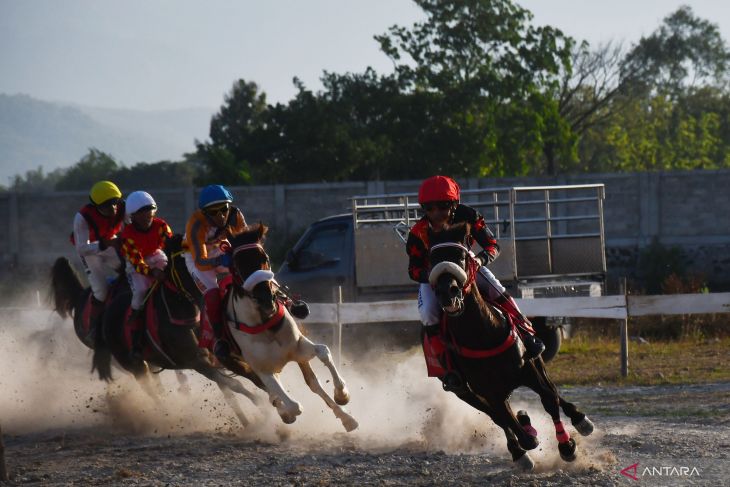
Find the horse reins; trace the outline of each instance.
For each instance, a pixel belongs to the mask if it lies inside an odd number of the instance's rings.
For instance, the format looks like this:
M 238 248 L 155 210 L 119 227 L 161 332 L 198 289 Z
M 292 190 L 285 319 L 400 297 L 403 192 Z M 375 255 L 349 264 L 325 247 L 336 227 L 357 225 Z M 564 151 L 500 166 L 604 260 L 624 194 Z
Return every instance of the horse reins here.
M 498 346 L 487 349 L 482 349 L 478 350 L 458 345 L 451 331 L 447 329 L 446 322 L 446 314 L 444 313 L 441 322 L 441 329 L 442 335 L 450 337 L 451 343 L 446 344 L 460 355 L 466 358 L 472 358 L 479 359 L 491 357 L 501 354 L 510 348 L 515 342 L 517 338 L 514 323 L 508 318 L 503 318 L 510 320 L 511 327 L 510 332 L 504 341 Z M 434 245 L 430 250 L 429 253 L 438 248 L 453 247 L 459 248 L 465 252 L 467 257 L 467 268 L 466 270 L 467 278 L 462 286 L 463 292 L 468 293 L 472 284 L 475 284 L 477 274 L 479 266 L 475 258 L 472 256 L 467 247 L 460 243 L 454 242 L 446 242 Z M 477 288 L 476 292 L 479 292 Z
M 281 300 L 276 299 L 276 310 L 270 318 L 261 324 L 253 326 L 249 325 L 238 320 L 236 313 L 235 303 L 232 307 L 233 309 L 233 316 L 232 320 L 235 325 L 236 329 L 249 334 L 258 334 L 270 329 L 279 324 L 285 316 L 285 308 L 284 304 Z M 262 274 L 257 275 L 257 270 L 249 276 L 244 281 L 234 264 L 231 269 L 236 285 L 238 285 L 242 291 L 244 296 L 256 300 L 251 290 L 247 289 L 263 281 Z M 257 249 L 263 252 L 268 263 L 268 257 L 262 245 L 256 242 L 238 246 L 233 249 L 232 254 L 234 256 L 240 252 L 246 250 Z M 268 281 L 273 281 L 273 273 L 266 276 Z M 264 271 L 269 273 L 272 271 Z

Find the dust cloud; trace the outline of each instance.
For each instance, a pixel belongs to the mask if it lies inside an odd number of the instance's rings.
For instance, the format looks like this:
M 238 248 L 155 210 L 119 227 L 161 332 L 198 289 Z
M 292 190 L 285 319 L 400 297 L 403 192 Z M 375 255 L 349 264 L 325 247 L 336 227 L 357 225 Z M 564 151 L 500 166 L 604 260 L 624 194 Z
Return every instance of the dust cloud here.
M 264 393 L 244 379 L 239 379 L 250 390 L 255 392 L 260 404 L 256 405 L 243 396 L 235 397 L 252 424 L 243 429 L 216 385 L 193 371 L 184 372 L 185 381 L 181 384 L 173 370 L 157 374 L 163 394 L 156 400 L 146 394 L 133 378 L 117 367 L 114 371 L 115 381 L 108 385 L 91 373 L 91 352 L 75 336 L 71 319 L 63 320 L 49 310 L 0 312 L 0 420 L 5 434 L 14 435 L 83 429 L 105 434 L 123 433 L 154 436 L 185 435 L 195 433 L 219 433 L 268 442 L 286 442 L 292 446 L 322 450 L 349 448 L 378 452 L 402 449 L 441 451 L 451 454 L 491 454 L 505 459 L 509 458 L 503 433 L 489 418 L 442 390 L 437 379 L 427 378 L 420 347 L 405 351 L 372 353 L 352 359 L 345 355 L 339 369 L 349 388 L 351 399 L 347 409 L 360 424 L 357 430 L 348 434 L 329 408 L 306 385 L 297 366 L 291 363 L 284 369 L 281 379 L 285 389 L 303 406 L 303 412 L 292 425 L 284 425 Z M 537 396 L 530 392 L 518 394 L 512 401 L 513 410 L 525 409 L 529 411 L 542 443 L 531 455 L 544 469 L 559 464 L 566 468 L 558 456 L 552 422 L 541 406 Z M 315 358 L 312 364 L 320 381 L 328 392 L 333 392 L 330 372 Z M 595 447 L 580 437 L 581 447 Z

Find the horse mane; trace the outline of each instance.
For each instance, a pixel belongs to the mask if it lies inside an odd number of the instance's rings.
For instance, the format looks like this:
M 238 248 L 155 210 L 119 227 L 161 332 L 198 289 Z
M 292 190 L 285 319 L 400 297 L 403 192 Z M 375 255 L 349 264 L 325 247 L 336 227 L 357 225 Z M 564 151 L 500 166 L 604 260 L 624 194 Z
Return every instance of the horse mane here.
M 260 222 L 259 223 L 245 227 L 243 231 L 231 236 L 230 240 L 231 246 L 236 247 L 242 245 L 254 243 L 263 243 L 268 232 L 269 227 Z
M 182 252 L 183 240 L 184 236 L 179 233 L 174 233 L 173 235 L 165 240 L 164 250 L 168 257 L 170 258 L 177 253 Z
M 443 226 L 440 230 L 434 230 L 430 227 L 428 231 L 429 241 L 431 246 L 441 243 L 452 242 L 460 243 L 464 244 L 467 236 L 470 232 L 472 226 L 467 222 L 460 222 L 451 225 L 447 224 Z

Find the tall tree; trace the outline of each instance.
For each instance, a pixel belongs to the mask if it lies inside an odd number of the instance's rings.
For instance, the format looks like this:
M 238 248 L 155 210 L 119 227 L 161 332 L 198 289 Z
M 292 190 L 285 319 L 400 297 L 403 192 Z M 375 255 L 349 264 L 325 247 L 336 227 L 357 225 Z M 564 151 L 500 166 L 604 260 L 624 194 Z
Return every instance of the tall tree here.
M 662 25 L 648 37 L 642 37 L 627 58 L 625 65 L 627 71 L 639 71 L 644 73 L 638 81 L 643 81 L 646 88 L 657 90 L 675 98 L 688 91 L 703 86 L 727 87 L 730 80 L 730 50 L 721 35 L 718 25 L 696 16 L 690 7 L 683 6 L 664 19 Z
M 85 190 L 89 188 L 97 181 L 108 179 L 122 167 L 111 155 L 99 150 L 95 148 L 90 148 L 88 153 L 84 156 L 72 167 L 65 172 L 58 181 L 55 186 L 55 190 Z
M 571 40 L 553 27 L 535 27 L 530 24 L 533 14 L 508 0 L 414 0 L 427 14 L 426 20 L 409 28 L 392 26 L 388 34 L 376 36 L 383 50 L 394 62 L 399 79 L 414 93 L 424 91 L 436 94 L 436 112 L 439 123 L 432 126 L 427 136 L 453 151 L 444 162 L 451 173 L 462 175 L 491 175 L 524 174 L 540 171 L 540 156 L 545 140 L 550 143 L 551 150 L 556 150 L 569 157 L 572 150 L 570 136 L 556 114 L 555 103 L 550 94 L 555 88 L 561 69 L 569 69 Z

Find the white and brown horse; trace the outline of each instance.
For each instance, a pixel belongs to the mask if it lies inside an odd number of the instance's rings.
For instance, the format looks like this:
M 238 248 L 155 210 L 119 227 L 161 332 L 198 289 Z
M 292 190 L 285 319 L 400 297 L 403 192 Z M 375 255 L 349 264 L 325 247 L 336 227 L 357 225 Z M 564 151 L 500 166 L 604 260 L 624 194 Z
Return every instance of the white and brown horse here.
M 249 226 L 245 232 L 231 238 L 232 267 L 234 286 L 228 294 L 225 306 L 226 322 L 232 336 L 249 365 L 262 381 L 272 403 L 285 423 L 293 423 L 302 412 L 302 405 L 288 395 L 280 381 L 280 372 L 289 361 L 297 363 L 309 388 L 323 399 L 348 432 L 357 428 L 358 422 L 341 407 L 349 402 L 350 396 L 344 381 L 334 365 L 330 351 L 326 345 L 313 343 L 305 336 L 285 305 L 270 267 L 269 259 L 262 243 L 268 229 L 264 224 Z M 334 400 L 324 391 L 309 362 L 316 356 L 331 372 L 334 388 Z

